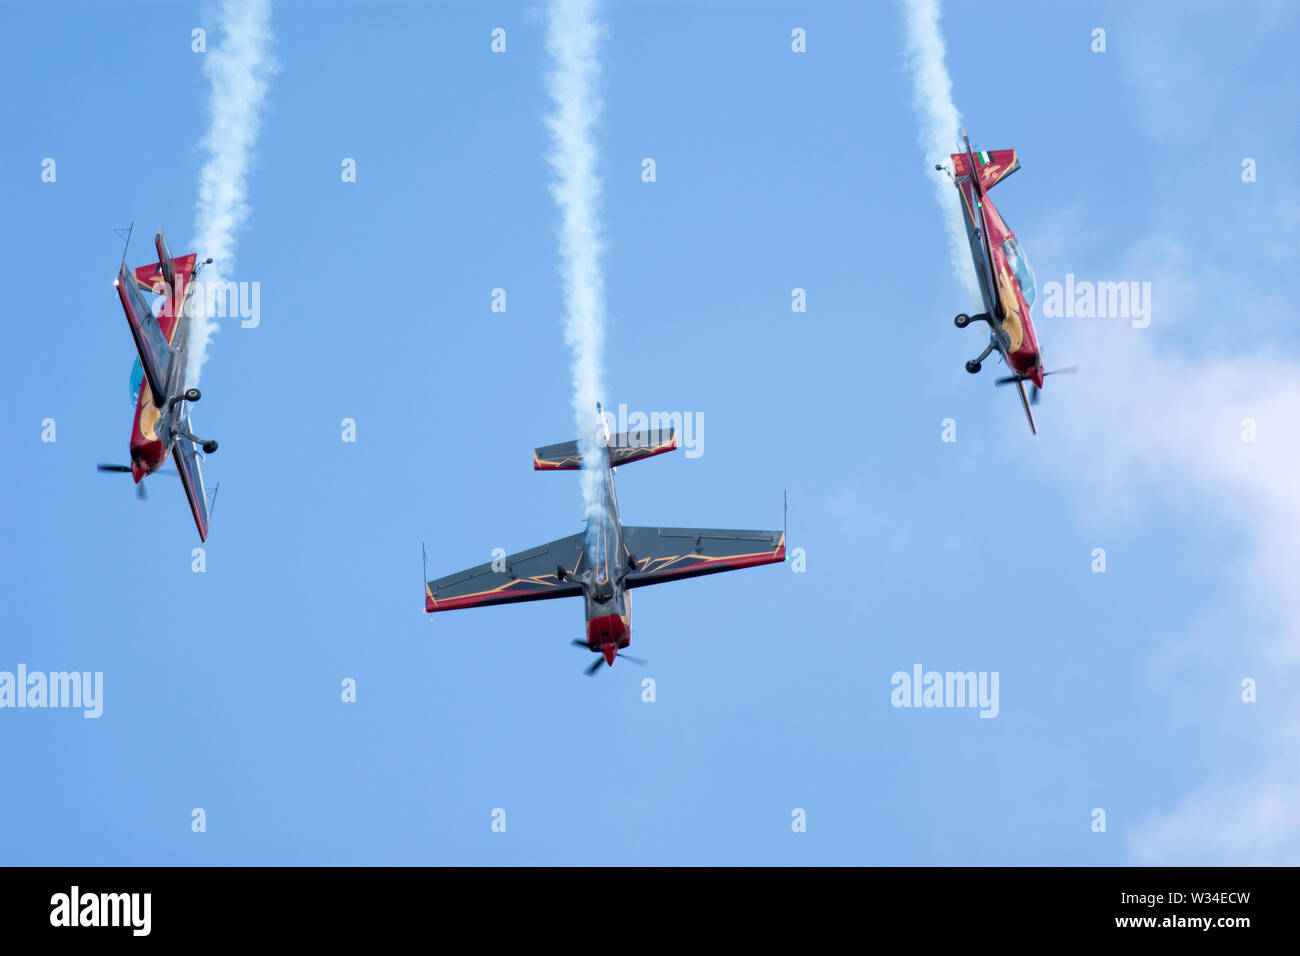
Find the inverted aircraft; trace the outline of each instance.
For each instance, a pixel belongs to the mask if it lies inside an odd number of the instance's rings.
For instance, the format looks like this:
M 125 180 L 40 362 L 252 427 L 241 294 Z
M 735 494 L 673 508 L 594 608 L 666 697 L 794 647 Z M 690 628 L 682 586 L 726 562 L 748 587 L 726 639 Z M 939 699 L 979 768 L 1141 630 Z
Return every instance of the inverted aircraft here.
M 978 374 L 985 359 L 996 350 L 1013 374 L 995 380 L 997 385 L 1016 384 L 1032 433 L 1037 434 L 1030 406 L 1037 403 L 1046 375 L 1075 372 L 1074 367 L 1046 371 L 1030 313 L 1036 297 L 1036 285 L 1031 267 L 1014 234 L 988 197 L 988 191 L 1021 167 L 1015 149 L 974 151 L 963 129 L 964 153 L 951 154 L 952 168 L 948 171 L 961 197 L 963 214 L 985 311 L 976 315 L 958 314 L 953 321 L 959 329 L 973 322 L 986 322 L 991 334 L 987 345 L 978 357 L 965 363 L 966 372 Z M 1032 396 L 1026 396 L 1025 382 L 1031 383 Z
M 610 667 L 631 641 L 630 590 L 641 586 L 785 561 L 785 530 L 737 530 L 623 526 L 614 487 L 614 470 L 619 467 L 676 449 L 676 429 L 648 429 L 609 436 L 606 426 L 588 446 L 599 458 L 600 506 L 590 511 L 582 532 L 426 583 L 425 610 L 431 612 L 573 596 L 584 598 L 587 637 L 571 642 L 601 655 L 585 672 L 591 676 L 604 664 Z M 536 471 L 569 471 L 583 469 L 583 450 L 575 440 L 534 449 L 533 464 Z
M 158 263 L 132 269 L 123 261 L 115 283 L 139 356 L 132 375 L 132 400 L 136 408 L 130 443 L 131 465 L 98 465 L 100 472 L 129 472 L 143 493 L 142 479 L 160 471 L 171 452 L 201 539 L 205 542 L 209 527 L 210 509 L 204 485 L 198 448 L 209 454 L 217 450 L 218 442 L 199 438 L 192 431 L 188 406 L 202 398 L 198 388 L 186 387 L 186 371 L 192 313 L 190 306 L 191 284 L 202 268 L 194 252 L 175 260 L 170 253 L 161 228 L 154 239 Z M 156 314 L 145 296 L 146 292 L 161 296 L 161 306 Z

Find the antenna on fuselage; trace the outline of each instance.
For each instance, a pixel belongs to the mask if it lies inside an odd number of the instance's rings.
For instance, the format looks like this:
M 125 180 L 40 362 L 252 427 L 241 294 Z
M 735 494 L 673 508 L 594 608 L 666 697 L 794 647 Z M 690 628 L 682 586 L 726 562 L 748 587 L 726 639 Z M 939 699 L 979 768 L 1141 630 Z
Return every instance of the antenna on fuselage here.
M 129 246 L 129 242 L 133 231 L 133 220 L 127 230 L 117 229 L 114 230 L 115 234 L 120 238 L 124 239 L 124 249 L 121 264 L 124 265 Z

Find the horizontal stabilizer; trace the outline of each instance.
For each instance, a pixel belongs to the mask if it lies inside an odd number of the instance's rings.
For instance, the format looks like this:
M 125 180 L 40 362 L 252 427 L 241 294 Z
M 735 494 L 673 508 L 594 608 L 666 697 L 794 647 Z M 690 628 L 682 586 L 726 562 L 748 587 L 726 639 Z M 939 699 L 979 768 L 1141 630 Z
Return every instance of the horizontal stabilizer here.
M 1020 168 L 1016 150 L 1012 149 L 985 151 L 971 151 L 979 177 L 980 193 L 986 193 L 995 185 Z M 970 163 L 966 153 L 951 154 L 954 175 L 959 179 L 968 175 Z
M 677 447 L 675 428 L 663 429 L 646 429 L 612 435 L 605 446 L 612 467 L 616 467 L 673 450 Z M 534 452 L 534 470 L 579 470 L 582 466 L 582 458 L 578 442 L 575 440 L 537 448 Z
M 154 240 L 159 263 L 136 268 L 133 273 L 136 286 L 145 291 L 165 296 L 157 317 L 162 333 L 169 344 L 173 344 L 173 340 L 180 316 L 190 293 L 190 282 L 197 267 L 197 254 L 192 253 L 177 259 L 172 258 L 163 231 L 159 229 Z
M 143 290 L 162 294 L 158 285 L 167 281 L 163 268 L 157 263 L 139 267 L 134 270 L 135 281 Z M 172 260 L 174 273 L 183 277 L 187 277 L 193 274 L 198 254 L 191 253 L 176 260 Z

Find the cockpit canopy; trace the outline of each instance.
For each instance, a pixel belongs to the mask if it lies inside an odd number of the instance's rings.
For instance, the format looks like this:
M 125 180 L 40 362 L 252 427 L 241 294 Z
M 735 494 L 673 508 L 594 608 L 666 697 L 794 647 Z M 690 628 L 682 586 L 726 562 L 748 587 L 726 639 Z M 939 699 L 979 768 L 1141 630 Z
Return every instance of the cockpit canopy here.
M 133 365 L 131 375 L 131 401 L 132 405 L 137 404 L 142 385 L 144 374 L 142 366 L 139 357 L 137 356 Z
M 1036 284 L 1034 274 L 1027 258 L 1019 246 L 1014 236 L 1001 243 L 1001 248 L 1009 266 L 1013 272 L 1021 289 L 1027 307 L 1032 309 L 1036 299 Z

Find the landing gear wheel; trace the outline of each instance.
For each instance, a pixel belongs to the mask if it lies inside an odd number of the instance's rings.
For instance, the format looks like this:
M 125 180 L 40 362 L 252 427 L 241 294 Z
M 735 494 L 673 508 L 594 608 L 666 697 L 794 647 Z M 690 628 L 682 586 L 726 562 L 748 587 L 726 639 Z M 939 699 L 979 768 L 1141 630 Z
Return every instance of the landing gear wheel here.
M 968 373 L 975 374 L 981 370 L 981 363 L 977 361 L 969 360 L 965 364 L 965 368 Z
M 556 570 L 556 574 L 558 581 L 563 582 L 566 580 L 567 574 L 566 570 L 561 565 L 557 565 Z
M 970 321 L 970 316 L 964 313 L 962 313 L 955 316 L 954 321 L 955 326 L 960 329 L 966 327 Z
M 218 444 L 214 439 L 203 443 L 203 448 L 204 452 L 210 454 L 214 452 L 218 449 Z
M 192 388 L 185 391 L 184 396 L 185 401 L 192 403 L 197 402 L 201 399 L 201 393 L 199 389 L 195 388 Z

